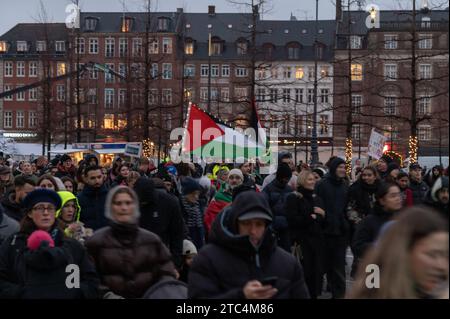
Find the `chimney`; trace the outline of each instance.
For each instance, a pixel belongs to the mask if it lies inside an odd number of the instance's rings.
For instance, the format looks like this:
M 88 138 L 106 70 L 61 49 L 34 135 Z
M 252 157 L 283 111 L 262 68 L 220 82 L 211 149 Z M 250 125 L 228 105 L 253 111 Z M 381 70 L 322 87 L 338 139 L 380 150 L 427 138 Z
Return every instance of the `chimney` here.
M 338 21 L 342 21 L 342 0 L 336 0 L 336 20 Z
M 215 6 L 213 5 L 209 5 L 208 8 L 208 15 L 213 16 L 215 15 Z
M 183 8 L 177 8 L 177 13 L 183 13 Z

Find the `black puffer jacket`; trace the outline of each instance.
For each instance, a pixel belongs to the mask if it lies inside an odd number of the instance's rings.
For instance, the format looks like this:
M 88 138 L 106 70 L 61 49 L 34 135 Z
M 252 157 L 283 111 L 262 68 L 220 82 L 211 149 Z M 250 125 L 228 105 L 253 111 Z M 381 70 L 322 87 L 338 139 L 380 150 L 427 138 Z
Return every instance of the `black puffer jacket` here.
M 346 208 L 348 200 L 348 187 L 344 179 L 339 179 L 336 175 L 336 169 L 341 164 L 345 164 L 344 160 L 340 158 L 335 158 L 330 164 L 329 173 L 317 184 L 315 192 L 323 201 L 326 214 L 324 225 L 324 231 L 325 235 L 334 236 L 344 236 L 348 235 L 349 229 L 349 224 L 346 215 Z
M 10 217 L 11 218 L 19 222 L 21 221 L 25 214 L 25 209 L 20 203 L 16 203 L 14 199 L 15 197 L 15 190 L 4 196 L 1 201 L 1 205 L 2 205 L 4 209 L 4 213 Z
M 285 229 L 288 227 L 287 222 L 286 204 L 286 200 L 289 194 L 293 192 L 292 188 L 288 185 L 282 184 L 279 180 L 275 179 L 268 185 L 263 189 L 262 193 L 266 198 L 273 213 L 275 218 L 274 223 L 274 229 Z
M 275 276 L 279 278 L 274 286 L 279 290 L 273 298 L 310 298 L 305 284 L 303 271 L 301 266 L 292 255 L 277 247 L 274 235 L 269 226 L 265 233 L 259 248 L 255 248 L 250 242 L 249 237 L 237 234 L 237 219 L 246 212 L 253 211 L 259 205 L 266 207 L 265 211 L 270 211 L 267 203 L 261 195 L 250 191 L 241 194 L 237 197 L 235 202 L 237 209 L 229 206 L 219 214 L 213 224 L 210 235 L 210 243 L 203 247 L 194 261 L 189 274 L 189 298 L 244 299 L 243 288 L 248 281 L 261 279 L 267 277 Z
M 81 193 L 77 195 L 78 202 L 81 207 L 81 212 L 80 220 L 84 223 L 87 228 L 92 228 L 94 231 L 105 226 L 108 224 L 104 211 L 105 209 L 105 203 L 108 190 L 104 184 L 99 188 L 94 188 L 88 185 L 85 185 Z
M 375 194 L 379 186 L 379 181 L 377 181 L 373 184 L 371 186 L 360 179 L 354 183 L 350 186 L 348 194 L 348 209 L 356 211 L 358 215 L 358 217 L 362 219 L 371 213 L 374 207 L 375 203 Z
M 182 261 L 182 250 L 184 235 L 184 223 L 178 199 L 164 190 L 155 189 L 153 181 L 145 177 L 141 177 L 135 182 L 134 189 L 139 198 L 140 206 L 140 210 L 141 214 L 139 223 L 141 227 L 158 235 L 171 252 L 174 262 L 177 267 L 181 267 Z
M 55 247 L 42 246 L 35 251 L 30 251 L 27 247 L 28 234 L 20 233 L 10 236 L 2 245 L 0 249 L 0 298 L 41 299 L 86 299 L 97 298 L 97 289 L 99 281 L 94 267 L 80 243 L 75 240 L 63 237 L 62 232 L 54 230 L 51 235 L 55 243 Z M 80 279 L 80 288 L 67 289 L 66 280 L 71 273 L 66 273 L 66 266 L 73 263 L 79 267 Z
M 394 213 L 385 211 L 377 204 L 376 204 L 372 214 L 368 215 L 357 227 L 352 242 L 352 250 L 356 258 L 358 259 L 362 258 L 369 247 L 375 242 L 382 227 L 385 223 L 392 219 Z
M 419 205 L 424 203 L 426 196 L 426 195 L 429 190 L 429 188 L 425 182 L 423 181 L 419 183 L 411 179 L 410 180 L 409 188 L 412 190 L 413 196 L 413 204 L 415 205 Z

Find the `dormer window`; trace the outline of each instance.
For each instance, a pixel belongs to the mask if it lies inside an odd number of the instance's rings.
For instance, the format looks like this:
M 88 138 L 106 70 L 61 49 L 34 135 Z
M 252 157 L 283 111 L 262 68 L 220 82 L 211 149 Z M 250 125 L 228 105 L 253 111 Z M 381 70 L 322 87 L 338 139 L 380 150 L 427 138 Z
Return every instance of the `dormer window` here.
M 267 43 L 263 45 L 263 51 L 265 59 L 269 60 L 272 59 L 274 50 L 274 46 L 270 43 Z
M 36 44 L 36 51 L 38 52 L 42 52 L 46 51 L 46 42 L 44 41 L 37 41 Z
M 25 41 L 17 41 L 17 52 L 27 52 L 28 50 L 28 43 Z
M 300 53 L 300 44 L 295 42 L 293 43 L 289 43 L 287 46 L 288 59 L 294 60 L 295 59 L 299 59 Z
M 211 42 L 211 55 L 216 56 L 221 55 L 223 50 L 223 41 L 218 37 L 212 37 Z
M 163 17 L 159 17 L 158 20 L 158 31 L 162 31 L 164 32 L 169 30 L 169 18 Z
M 85 29 L 86 31 L 90 31 L 92 32 L 96 30 L 97 22 L 98 24 L 98 19 L 94 17 L 87 17 L 85 20 Z
M 421 21 L 421 27 L 424 28 L 430 28 L 431 24 L 431 18 L 426 16 L 421 18 L 422 23 Z
M 121 20 L 121 32 L 126 33 L 130 32 L 132 29 L 133 19 L 130 17 L 123 17 Z
M 184 50 L 186 55 L 193 55 L 194 51 L 194 44 L 193 40 L 189 39 L 190 40 L 186 40 L 185 45 L 185 46 Z
M 5 41 L 0 41 L 0 53 L 5 53 L 7 52 L 9 48 L 9 44 Z
M 248 46 L 248 42 L 242 39 L 237 42 L 237 54 L 239 55 L 243 55 L 247 54 Z

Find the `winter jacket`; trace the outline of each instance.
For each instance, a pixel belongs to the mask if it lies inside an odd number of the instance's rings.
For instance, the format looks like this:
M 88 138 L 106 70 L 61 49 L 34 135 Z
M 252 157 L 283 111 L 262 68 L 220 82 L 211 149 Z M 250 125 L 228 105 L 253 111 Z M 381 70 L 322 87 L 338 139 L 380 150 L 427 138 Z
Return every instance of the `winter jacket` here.
M 212 200 L 208 206 L 205 212 L 204 217 L 204 222 L 206 230 L 209 234 L 212 225 L 215 219 L 220 212 L 231 203 L 232 199 L 232 194 L 224 189 L 227 187 L 223 184 Z
M 346 214 L 346 208 L 348 201 L 348 187 L 344 179 L 337 178 L 336 174 L 336 170 L 339 165 L 346 162 L 340 158 L 335 158 L 330 164 L 330 168 L 329 173 L 326 174 L 323 179 L 319 181 L 316 187 L 315 193 L 322 199 L 326 213 L 324 224 L 324 233 L 328 236 L 347 236 L 349 231 L 349 226 Z
M 112 291 L 115 294 L 127 298 L 141 298 L 148 289 L 164 275 L 175 276 L 175 269 L 168 250 L 158 237 L 157 235 L 132 224 L 123 224 L 111 223 L 111 226 L 103 228 L 94 233 L 94 235 L 86 241 L 86 247 L 89 254 L 91 256 L 100 275 L 101 283 L 104 287 L 102 292 Z
M 348 196 L 348 202 L 347 209 L 349 212 L 355 211 L 357 214 L 357 219 L 362 219 L 371 213 L 374 207 L 375 203 L 375 194 L 379 186 L 379 182 L 377 180 L 372 186 L 359 179 L 349 187 Z
M 408 207 L 413 206 L 414 202 L 413 201 L 413 195 L 412 190 L 408 187 L 404 189 L 401 189 L 401 195 L 402 199 L 403 207 Z
M 29 299 L 91 299 L 97 297 L 97 289 L 99 282 L 96 272 L 83 247 L 76 240 L 64 238 L 61 231 L 54 229 L 51 233 L 56 247 L 49 247 L 43 243 L 36 251 L 30 251 L 27 247 L 28 234 L 20 233 L 11 236 L 0 246 L 0 298 Z M 79 266 L 80 280 L 80 288 L 69 289 L 66 285 L 66 281 L 70 273 L 66 273 L 66 268 L 70 263 Z
M 413 197 L 413 204 L 415 205 L 419 205 L 423 203 L 426 195 L 429 190 L 429 188 L 426 183 L 422 181 L 423 182 L 418 183 L 410 178 L 410 182 L 409 187 L 411 189 Z
M 187 299 L 188 293 L 187 285 L 183 282 L 177 280 L 170 276 L 163 276 L 160 280 L 149 288 L 144 295 L 142 299 Z
M 229 206 L 218 215 L 212 226 L 210 237 L 210 243 L 203 247 L 193 261 L 188 280 L 189 291 L 189 298 L 238 299 L 244 299 L 243 288 L 247 282 L 273 276 L 277 277 L 275 287 L 279 290 L 273 298 L 281 299 L 292 298 L 308 298 L 309 296 L 305 283 L 302 267 L 292 255 L 277 246 L 275 238 L 270 227 L 267 228 L 259 246 L 255 247 L 249 240 L 249 236 L 239 235 L 237 231 L 237 218 L 249 210 L 254 203 L 249 202 L 237 208 Z M 247 194 L 242 192 L 239 197 L 246 198 Z M 265 203 L 267 210 L 271 211 L 267 203 Z
M 0 203 L 0 245 L 1 245 L 3 241 L 11 235 L 19 231 L 19 223 L 5 214 L 3 208 Z
M 289 194 L 293 191 L 291 187 L 283 184 L 276 179 L 266 186 L 262 192 L 268 202 L 274 216 L 275 217 L 273 226 L 275 230 L 283 229 L 287 229 L 286 208 L 286 199 Z
M 25 214 L 25 209 L 20 203 L 16 203 L 15 198 L 16 195 L 14 190 L 2 198 L 1 203 L 4 209 L 4 213 L 11 218 L 19 222 L 21 221 Z
M 319 207 L 323 209 L 323 202 L 316 194 L 303 188 L 299 188 L 297 192 L 292 193 L 288 195 L 286 203 L 287 218 L 289 226 L 291 240 L 303 244 L 311 245 L 321 250 L 323 243 L 323 231 L 322 226 L 324 219 L 324 217 L 314 213 L 314 207 Z M 313 213 L 316 217 L 315 219 L 311 216 Z
M 384 211 L 377 203 L 372 214 L 369 215 L 357 226 L 356 231 L 353 237 L 351 247 L 352 245 L 352 250 L 355 256 L 355 258 L 359 259 L 363 257 L 365 253 L 368 249 L 376 240 L 378 236 L 380 230 L 385 223 L 392 219 L 395 213 Z
M 14 177 L 11 173 L 9 179 L 7 182 L 0 181 L 0 198 L 7 195 L 8 194 L 12 191 L 14 190 Z
M 182 263 L 182 248 L 184 236 L 184 223 L 179 204 L 178 199 L 164 190 L 155 189 L 152 180 L 147 178 L 142 177 L 137 180 L 134 186 L 134 189 L 139 198 L 141 215 L 139 223 L 140 227 L 156 234 L 160 237 L 162 241 L 169 249 L 172 255 L 173 260 L 176 266 L 180 267 Z
M 439 191 L 444 188 L 449 188 L 449 178 L 446 176 L 442 176 L 436 180 L 432 188 L 428 192 L 424 202 L 425 205 L 437 211 L 442 217 L 448 221 L 449 217 L 449 204 L 439 201 L 438 194 Z
M 94 188 L 86 184 L 83 189 L 77 196 L 78 202 L 81 208 L 82 214 L 79 220 L 88 228 L 92 228 L 94 231 L 98 229 L 107 225 L 107 221 L 104 215 L 105 202 L 108 190 L 104 184 L 99 188 Z

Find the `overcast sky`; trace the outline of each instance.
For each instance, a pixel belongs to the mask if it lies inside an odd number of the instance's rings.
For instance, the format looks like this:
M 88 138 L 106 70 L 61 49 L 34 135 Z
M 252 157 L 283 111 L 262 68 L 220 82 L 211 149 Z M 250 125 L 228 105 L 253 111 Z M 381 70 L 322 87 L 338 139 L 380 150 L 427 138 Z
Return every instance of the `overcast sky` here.
M 22 22 L 37 22 L 39 9 L 39 0 L 0 0 L 0 10 L 1 14 L 0 25 L 0 35 L 6 32 L 16 24 Z M 289 19 L 291 13 L 295 15 L 299 19 L 313 19 L 315 14 L 315 0 L 271 0 L 272 6 L 271 12 L 263 15 L 263 19 Z M 216 5 L 216 12 L 239 12 L 242 10 L 232 5 L 226 0 L 152 0 L 158 11 L 175 11 L 177 7 L 182 7 L 189 12 L 207 12 L 207 5 Z M 122 11 L 124 2 L 127 11 L 141 11 L 143 0 L 79 0 L 80 6 L 82 11 Z M 72 1 L 68 0 L 42 0 L 48 14 L 48 20 L 51 22 L 64 22 L 66 17 L 65 8 Z M 319 19 L 334 19 L 335 11 L 334 4 L 336 0 L 319 0 Z M 411 0 L 366 0 L 365 3 L 373 3 L 379 5 L 381 9 L 397 9 L 402 6 L 411 4 Z M 417 0 L 418 5 L 425 0 Z M 234 0 L 243 2 L 249 0 Z M 443 0 L 428 0 L 442 2 Z

